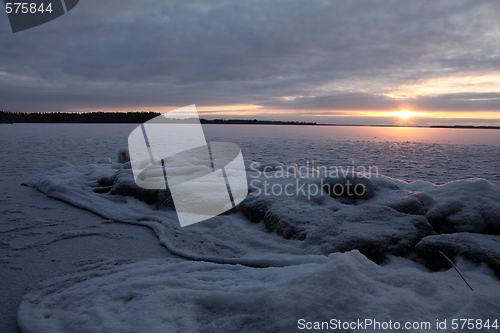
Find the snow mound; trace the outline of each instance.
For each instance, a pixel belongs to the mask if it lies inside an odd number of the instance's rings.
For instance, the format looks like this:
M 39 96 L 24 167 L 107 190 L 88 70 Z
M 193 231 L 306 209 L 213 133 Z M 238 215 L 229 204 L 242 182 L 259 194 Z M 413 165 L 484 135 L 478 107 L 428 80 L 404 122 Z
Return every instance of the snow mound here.
M 299 240 L 311 248 L 318 246 L 320 253 L 327 254 L 358 249 L 372 260 L 379 261 L 383 260 L 386 254 L 406 256 L 413 250 L 414 245 L 424 237 L 432 233 L 432 228 L 423 216 L 404 214 L 386 206 L 368 204 L 359 206 L 355 205 L 347 205 L 336 211 L 331 208 L 312 204 L 307 201 L 303 202 L 299 200 L 293 204 L 284 205 L 280 202 L 273 202 L 269 199 L 248 198 L 241 205 L 242 212 L 251 219 L 257 222 L 263 221 L 268 231 L 273 231 L 287 239 L 291 238 Z
M 431 322 L 430 332 L 435 332 L 436 319 L 450 321 L 456 318 L 497 318 L 500 294 L 490 292 L 498 289 L 499 283 L 487 268 L 470 269 L 466 266 L 460 269 L 474 289 L 470 290 L 453 270 L 435 273 L 405 259 L 393 257 L 387 266 L 378 266 L 357 251 L 331 254 L 325 263 L 286 267 L 257 269 L 242 266 L 171 260 L 151 260 L 125 264 L 106 262 L 93 265 L 86 270 L 44 282 L 36 289 L 25 296 L 18 310 L 18 322 L 22 333 L 97 332 L 298 332 L 300 318 L 307 322 L 329 322 L 332 318 L 345 322 L 372 319 L 382 322 L 397 321 L 402 325 L 408 321 Z M 373 326 L 365 326 L 365 331 L 373 331 Z M 405 330 L 413 333 L 420 330 Z
M 438 233 L 445 233 L 468 232 L 500 235 L 500 187 L 489 182 L 483 179 L 467 179 L 469 180 L 455 181 L 440 186 L 436 186 L 429 183 L 417 182 L 409 184 L 407 188 L 416 189 L 425 192 L 433 198 L 435 202 L 426 214 L 427 219 Z
M 450 258 L 460 256 L 474 263 L 487 263 L 500 275 L 500 236 L 494 235 L 488 235 L 469 233 L 458 233 L 454 234 L 445 234 L 426 237 L 417 244 L 416 248 L 416 252 L 425 262 L 428 267 L 436 269 L 450 266 L 446 259 L 438 252 L 440 251 Z
M 223 263 L 240 264 L 257 267 L 283 266 L 313 262 L 324 262 L 327 258 L 316 249 L 293 243 L 269 233 L 262 226 L 250 222 L 239 213 L 217 216 L 204 223 L 199 223 L 185 228 L 181 228 L 174 210 L 162 209 L 159 199 L 156 203 L 155 192 L 160 199 L 167 195 L 165 191 L 139 189 L 135 184 L 130 169 L 115 170 L 112 165 L 90 165 L 75 167 L 63 162 L 48 168 L 28 181 L 27 185 L 36 188 L 48 196 L 67 202 L 77 207 L 86 209 L 111 220 L 149 227 L 154 231 L 160 241 L 170 252 L 185 258 Z M 152 198 L 150 203 L 148 198 Z
M 323 263 L 328 254 L 358 249 L 369 258 L 381 263 L 387 255 L 409 256 L 415 249 L 415 245 L 426 237 L 437 233 L 470 231 L 487 234 L 500 234 L 500 188 L 482 179 L 456 181 L 440 186 L 425 182 L 408 183 L 379 175 L 369 178 L 355 173 L 334 175 L 277 163 L 260 164 L 245 162 L 250 194 L 238 207 L 204 222 L 181 228 L 174 210 L 169 190 L 150 190 L 137 187 L 127 162 L 117 172 L 116 165 L 99 164 L 75 167 L 63 162 L 48 168 L 27 183 L 50 196 L 116 221 L 147 226 L 154 230 L 161 243 L 174 253 L 185 258 L 223 263 L 240 264 L 257 267 L 284 266 L 309 262 Z

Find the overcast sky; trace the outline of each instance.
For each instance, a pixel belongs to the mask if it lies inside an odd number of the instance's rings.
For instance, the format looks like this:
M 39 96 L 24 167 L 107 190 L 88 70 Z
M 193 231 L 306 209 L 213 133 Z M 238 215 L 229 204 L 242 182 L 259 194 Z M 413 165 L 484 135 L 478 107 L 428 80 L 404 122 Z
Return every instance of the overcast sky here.
M 418 124 L 500 124 L 500 1 L 449 0 L 445 1 L 269 0 L 219 1 L 159 0 L 80 0 L 79 4 L 67 14 L 44 25 L 13 34 L 6 14 L 0 15 L 0 110 L 11 111 L 165 111 L 196 103 L 202 116 L 209 117 L 307 120 L 325 123 L 400 123 L 402 119 L 386 115 L 404 109 L 421 113 L 421 117 L 414 117 L 403 121 Z

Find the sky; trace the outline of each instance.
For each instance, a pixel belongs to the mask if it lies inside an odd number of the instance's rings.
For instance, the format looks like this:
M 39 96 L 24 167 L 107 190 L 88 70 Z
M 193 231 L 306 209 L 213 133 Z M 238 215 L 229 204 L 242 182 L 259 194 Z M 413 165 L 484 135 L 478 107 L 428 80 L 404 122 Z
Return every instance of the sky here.
M 458 0 L 435 1 L 351 0 L 200 0 L 80 0 L 79 4 L 68 13 L 46 24 L 13 34 L 6 14 L 0 14 L 0 110 L 18 112 L 156 111 L 164 112 L 195 103 L 202 118 L 289 120 L 336 124 L 457 125 L 500 125 L 500 1 Z

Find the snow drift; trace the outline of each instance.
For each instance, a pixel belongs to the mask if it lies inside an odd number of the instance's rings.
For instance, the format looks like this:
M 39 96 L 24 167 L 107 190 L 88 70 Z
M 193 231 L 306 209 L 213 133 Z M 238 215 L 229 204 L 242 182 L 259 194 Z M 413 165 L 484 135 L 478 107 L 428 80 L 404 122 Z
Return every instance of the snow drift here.
M 380 322 L 392 320 L 403 324 L 410 321 L 431 322 L 432 331 L 438 331 L 435 326 L 436 319 L 450 321 L 454 318 L 497 318 L 500 294 L 490 292 L 498 288 L 498 282 L 485 267 L 473 271 L 464 266 L 459 266 L 474 287 L 473 293 L 453 271 L 430 273 L 418 265 L 405 259 L 393 257 L 387 266 L 378 266 L 357 251 L 329 255 L 325 263 L 273 268 L 256 269 L 242 266 L 171 260 L 165 261 L 151 260 L 128 264 L 105 262 L 95 264 L 82 271 L 46 282 L 25 297 L 18 311 L 19 324 L 23 333 L 67 332 L 80 333 L 155 332 L 298 332 L 298 320 L 303 319 L 309 322 L 328 322 L 332 319 L 347 321 L 374 319 Z M 410 332 L 416 332 L 421 330 L 404 330 Z
M 439 186 L 426 182 L 407 183 L 379 175 L 370 178 L 354 173 L 335 175 L 327 172 L 319 173 L 315 170 L 301 170 L 295 166 L 285 166 L 278 163 L 260 164 L 247 162 L 247 172 L 250 194 L 241 204 L 227 213 L 198 224 L 180 228 L 173 206 L 169 190 L 149 190 L 136 186 L 129 164 L 100 164 L 75 167 L 66 163 L 55 164 L 34 177 L 27 183 L 50 196 L 70 203 L 116 221 L 147 226 L 154 230 L 162 244 L 172 252 L 185 258 L 258 267 L 279 266 L 309 262 L 323 262 L 327 254 L 357 249 L 376 262 L 382 262 L 388 254 L 406 257 L 415 253 L 415 246 L 426 237 L 444 233 L 471 232 L 475 235 L 487 234 L 496 239 L 500 233 L 500 188 L 482 179 L 456 181 Z M 337 195 L 342 187 L 346 194 L 358 185 L 363 186 L 365 195 Z
M 408 183 L 379 175 L 371 177 L 353 173 L 338 176 L 276 163 L 254 164 L 246 162 L 250 195 L 236 208 L 204 222 L 181 228 L 174 210 L 169 190 L 147 190 L 136 187 L 129 163 L 75 166 L 65 163 L 54 164 L 26 183 L 50 196 L 116 221 L 146 226 L 154 230 L 160 241 L 172 253 L 191 260 L 146 261 L 133 263 L 101 262 L 84 270 L 46 282 L 25 297 L 17 315 L 22 332 L 175 332 L 218 332 L 222 331 L 265 332 L 295 331 L 299 319 L 324 322 L 334 318 L 344 321 L 371 318 L 381 321 L 430 321 L 435 329 L 435 319 L 471 318 L 492 319 L 498 314 L 500 295 L 491 292 L 499 287 L 498 247 L 500 240 L 500 188 L 483 179 L 461 180 L 438 186 L 427 182 Z M 450 267 L 439 251 L 455 260 L 474 290 L 470 291 L 457 274 Z

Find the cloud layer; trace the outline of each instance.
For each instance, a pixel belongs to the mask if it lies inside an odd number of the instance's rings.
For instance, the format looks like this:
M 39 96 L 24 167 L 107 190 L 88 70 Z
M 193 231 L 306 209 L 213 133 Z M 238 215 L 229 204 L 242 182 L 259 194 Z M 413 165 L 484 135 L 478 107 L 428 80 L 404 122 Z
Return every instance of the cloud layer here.
M 432 112 L 462 112 L 477 113 L 487 111 L 500 118 L 500 1 L 413 1 L 373 0 L 311 1 L 299 0 L 195 1 L 123 0 L 119 2 L 104 0 L 84 0 L 68 14 L 39 27 L 15 34 L 11 33 L 6 14 L 0 17 L 0 109 L 15 111 L 128 110 L 166 108 L 194 104 L 206 106 L 257 105 L 271 114 L 276 110 L 287 110 L 286 115 L 337 112 L 363 110 L 393 111 L 403 108 Z

